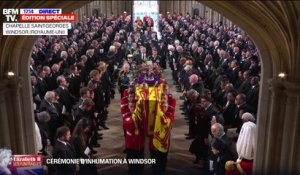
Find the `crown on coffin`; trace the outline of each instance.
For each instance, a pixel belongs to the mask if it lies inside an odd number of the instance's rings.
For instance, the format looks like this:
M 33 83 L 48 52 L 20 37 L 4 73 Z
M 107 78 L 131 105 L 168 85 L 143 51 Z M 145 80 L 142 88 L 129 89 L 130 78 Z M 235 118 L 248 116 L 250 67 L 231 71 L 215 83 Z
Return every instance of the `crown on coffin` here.
M 158 66 L 154 64 L 153 65 L 149 65 L 143 64 L 140 69 L 138 73 L 138 77 L 137 78 L 136 83 L 141 84 L 146 84 L 150 86 L 156 85 L 161 83 L 161 68 Z

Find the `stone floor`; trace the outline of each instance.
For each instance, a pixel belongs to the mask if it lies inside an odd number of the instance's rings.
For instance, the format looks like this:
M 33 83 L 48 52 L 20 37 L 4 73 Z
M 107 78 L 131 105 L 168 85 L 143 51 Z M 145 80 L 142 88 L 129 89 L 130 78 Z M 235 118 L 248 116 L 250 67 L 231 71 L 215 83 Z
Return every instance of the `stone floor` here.
M 171 76 L 171 70 L 167 69 L 164 73 L 164 77 L 166 77 L 169 87 L 177 101 L 177 105 L 176 109 L 175 118 L 172 131 L 171 140 L 171 144 L 168 157 L 167 170 L 167 175 L 195 175 L 201 173 L 200 165 L 194 164 L 191 162 L 196 158 L 188 151 L 191 141 L 192 140 L 186 140 L 184 133 L 187 133 L 188 127 L 179 109 L 179 105 L 182 104 L 182 100 L 178 100 L 181 93 L 176 92 L 176 87 L 173 88 L 173 82 Z M 103 140 L 99 141 L 101 147 L 97 151 L 99 152 L 94 156 L 97 158 L 115 158 L 122 159 L 127 156 L 123 153 L 124 147 L 124 139 L 123 134 L 122 123 L 120 113 L 120 108 L 119 103 L 120 95 L 116 93 L 115 99 L 113 99 L 110 106 L 108 110 L 109 114 L 107 122 L 107 126 L 111 129 L 102 131 L 103 135 Z M 99 174 L 104 175 L 127 175 L 127 165 L 119 165 L 112 164 L 108 165 L 98 165 L 98 170 Z M 144 171 L 146 175 L 151 174 L 151 165 L 146 165 Z M 145 157 L 150 159 L 148 148 L 145 148 Z

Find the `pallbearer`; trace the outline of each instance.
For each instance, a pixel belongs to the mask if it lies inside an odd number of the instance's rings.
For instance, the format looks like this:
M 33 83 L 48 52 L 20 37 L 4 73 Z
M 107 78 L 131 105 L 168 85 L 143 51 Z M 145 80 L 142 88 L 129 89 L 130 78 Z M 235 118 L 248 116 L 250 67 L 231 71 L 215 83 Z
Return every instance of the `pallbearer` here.
M 149 145 L 151 158 L 156 159 L 156 164 L 152 164 L 153 174 L 158 175 L 164 175 L 167 163 L 167 158 L 170 144 L 170 140 L 172 125 L 173 124 L 175 111 L 176 101 L 172 96 L 171 94 L 164 94 L 161 101 L 155 121 L 154 132 L 153 136 L 150 137 Z
M 123 117 L 123 126 L 125 134 L 125 145 L 127 157 L 127 159 L 143 159 L 144 157 L 144 148 L 145 136 L 143 133 L 142 125 L 140 123 L 137 128 L 132 119 L 132 115 L 137 115 L 133 113 L 136 113 L 136 101 L 134 100 L 130 100 L 127 105 L 125 105 L 129 108 L 126 110 L 126 106 L 122 111 L 124 112 Z M 128 164 L 129 172 L 132 175 L 139 175 L 143 174 L 143 170 L 144 168 L 143 164 Z M 136 130 L 140 130 L 138 134 L 135 133 Z

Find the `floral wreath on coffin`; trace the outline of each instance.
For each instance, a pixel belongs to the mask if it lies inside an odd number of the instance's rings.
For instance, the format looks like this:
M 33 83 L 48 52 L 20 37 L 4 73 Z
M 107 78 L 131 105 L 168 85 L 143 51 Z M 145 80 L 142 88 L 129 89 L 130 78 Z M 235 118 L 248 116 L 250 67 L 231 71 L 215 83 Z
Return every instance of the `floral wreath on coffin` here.
M 146 64 L 144 63 L 137 67 L 137 68 L 135 72 L 134 71 L 134 75 L 135 81 L 134 79 L 134 84 L 141 84 L 150 86 L 154 86 L 160 84 L 165 81 L 162 78 L 162 69 L 156 64 Z

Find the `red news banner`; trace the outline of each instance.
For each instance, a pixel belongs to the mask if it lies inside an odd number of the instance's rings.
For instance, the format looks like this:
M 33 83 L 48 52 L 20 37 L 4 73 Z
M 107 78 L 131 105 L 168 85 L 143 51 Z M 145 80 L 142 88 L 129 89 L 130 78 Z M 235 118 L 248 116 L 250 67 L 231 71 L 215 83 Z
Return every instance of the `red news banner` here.
M 42 156 L 38 155 L 13 155 L 11 158 L 12 162 L 11 160 L 11 166 L 16 167 L 33 167 L 42 166 Z
M 20 18 L 19 21 L 22 22 L 72 22 L 77 20 L 76 15 L 74 14 L 20 14 Z
M 68 30 L 71 29 L 71 23 L 77 21 L 77 16 L 74 14 L 62 14 L 62 10 L 54 8 L 34 9 L 25 8 L 23 9 L 16 9 L 8 8 L 2 10 L 3 14 L 2 14 L 5 20 L 3 23 L 3 35 L 39 35 L 37 36 L 44 35 L 68 35 Z
M 8 165 L 9 170 L 11 173 L 11 175 L 44 175 L 43 161 L 43 157 L 40 155 L 12 155 L 11 158 L 11 162 L 9 166 Z

